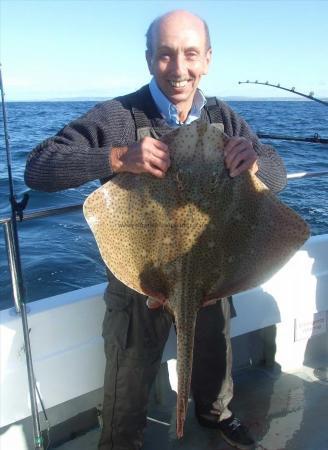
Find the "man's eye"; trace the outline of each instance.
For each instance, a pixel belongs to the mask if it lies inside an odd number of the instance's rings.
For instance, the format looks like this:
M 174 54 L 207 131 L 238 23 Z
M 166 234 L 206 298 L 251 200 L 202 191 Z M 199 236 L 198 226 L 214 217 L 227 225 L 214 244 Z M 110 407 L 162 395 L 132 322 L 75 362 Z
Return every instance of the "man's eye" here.
M 165 53 L 164 54 L 160 54 L 159 57 L 160 60 L 169 60 L 170 56 L 169 54 Z
M 197 59 L 198 57 L 198 53 L 196 52 L 188 52 L 186 55 L 188 59 Z

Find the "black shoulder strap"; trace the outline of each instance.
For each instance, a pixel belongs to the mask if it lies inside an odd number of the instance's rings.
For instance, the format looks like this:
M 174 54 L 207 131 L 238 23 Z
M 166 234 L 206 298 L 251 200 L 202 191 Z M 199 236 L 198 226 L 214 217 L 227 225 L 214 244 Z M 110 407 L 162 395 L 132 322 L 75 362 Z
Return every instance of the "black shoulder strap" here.
M 146 85 L 136 92 L 130 104 L 130 108 L 133 119 L 137 130 L 141 128 L 150 127 L 152 126 L 152 119 L 160 117 L 158 110 L 156 106 L 150 93 L 148 85 Z
M 136 129 L 138 129 L 151 126 L 150 121 L 147 117 L 144 111 L 143 111 L 137 107 L 131 105 L 131 112 L 135 123 Z
M 209 117 L 210 123 L 221 123 L 223 122 L 221 110 L 218 101 L 216 97 L 210 97 L 206 98 L 207 101 L 205 107 Z

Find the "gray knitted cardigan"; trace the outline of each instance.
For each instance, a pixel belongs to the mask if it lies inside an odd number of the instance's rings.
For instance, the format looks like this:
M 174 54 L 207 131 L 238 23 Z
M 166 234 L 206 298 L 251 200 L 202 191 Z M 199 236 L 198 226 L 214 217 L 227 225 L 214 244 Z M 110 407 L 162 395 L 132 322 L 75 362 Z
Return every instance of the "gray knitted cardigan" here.
M 109 179 L 113 173 L 110 164 L 110 152 L 112 147 L 119 147 L 129 145 L 136 141 L 136 124 L 131 110 L 142 108 L 141 104 L 146 105 L 146 116 L 150 125 L 156 130 L 159 135 L 163 135 L 171 130 L 157 109 L 150 93 L 148 86 L 144 86 L 137 92 L 98 104 L 84 115 L 66 126 L 53 137 L 47 139 L 37 146 L 28 156 L 25 173 L 25 182 L 30 188 L 43 191 L 51 192 L 79 186 L 91 180 L 99 179 L 103 182 Z M 243 119 L 237 114 L 224 102 L 218 100 L 219 115 L 224 127 L 225 133 L 230 136 L 243 136 L 252 140 L 254 148 L 259 157 L 258 162 L 259 166 L 258 177 L 271 189 L 276 192 L 280 191 L 286 185 L 286 174 L 283 162 L 272 147 L 262 144 Z M 210 121 L 208 111 L 206 107 L 202 110 L 202 119 Z

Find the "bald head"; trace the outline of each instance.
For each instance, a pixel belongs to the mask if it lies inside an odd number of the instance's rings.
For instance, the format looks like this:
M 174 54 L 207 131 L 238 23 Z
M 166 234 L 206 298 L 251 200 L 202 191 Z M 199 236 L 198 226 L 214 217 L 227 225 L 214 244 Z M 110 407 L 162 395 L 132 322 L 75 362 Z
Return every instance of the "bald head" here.
M 147 31 L 146 36 L 146 44 L 147 50 L 150 54 L 153 53 L 154 45 L 154 40 L 159 33 L 160 28 L 168 24 L 172 24 L 177 23 L 182 26 L 184 25 L 188 25 L 200 30 L 201 33 L 204 33 L 205 41 L 205 51 L 209 50 L 211 46 L 209 31 L 208 27 L 206 22 L 198 16 L 189 12 L 185 10 L 175 10 L 158 17 L 151 23 Z

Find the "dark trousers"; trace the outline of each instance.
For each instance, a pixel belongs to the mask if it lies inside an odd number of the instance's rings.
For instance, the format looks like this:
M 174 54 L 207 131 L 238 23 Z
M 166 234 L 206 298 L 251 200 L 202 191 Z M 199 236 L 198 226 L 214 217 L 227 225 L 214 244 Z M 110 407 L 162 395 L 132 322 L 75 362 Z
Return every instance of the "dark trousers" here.
M 99 450 L 140 450 L 143 442 L 143 431 L 146 425 L 147 404 L 150 391 L 160 365 L 163 351 L 172 322 L 171 316 L 162 308 L 151 310 L 146 306 L 146 297 L 131 290 L 114 278 L 110 278 L 110 283 L 105 294 L 107 308 L 103 325 L 103 335 L 105 344 L 106 364 L 104 387 L 103 420 L 103 428 L 99 444 Z M 230 416 L 228 405 L 232 397 L 231 360 L 231 350 L 229 334 L 230 310 L 229 302 L 225 299 L 200 310 L 197 318 L 192 379 L 192 391 L 199 413 L 215 412 L 221 420 Z

